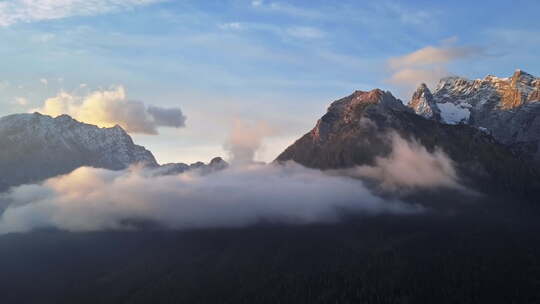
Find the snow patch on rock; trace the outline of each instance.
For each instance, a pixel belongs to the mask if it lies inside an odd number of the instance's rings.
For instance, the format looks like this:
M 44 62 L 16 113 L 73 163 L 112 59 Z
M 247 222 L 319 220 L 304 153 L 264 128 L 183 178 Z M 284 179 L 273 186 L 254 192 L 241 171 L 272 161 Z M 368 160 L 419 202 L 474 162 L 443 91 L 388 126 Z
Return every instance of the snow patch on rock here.
M 470 104 L 462 103 L 458 105 L 454 104 L 450 102 L 444 103 L 438 103 L 437 105 L 440 110 L 441 117 L 444 123 L 450 124 L 454 124 L 467 123 L 470 117 L 470 112 L 469 108 L 472 106 Z

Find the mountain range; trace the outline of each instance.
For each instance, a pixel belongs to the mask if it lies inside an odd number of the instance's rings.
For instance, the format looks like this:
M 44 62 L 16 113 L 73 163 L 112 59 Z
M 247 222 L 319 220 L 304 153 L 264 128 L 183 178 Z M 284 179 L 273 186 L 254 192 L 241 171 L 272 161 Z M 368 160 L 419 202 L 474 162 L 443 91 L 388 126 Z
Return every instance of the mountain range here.
M 537 192 L 540 186 L 540 79 L 518 69 L 510 78 L 488 76 L 483 79 L 471 80 L 459 77 L 443 78 L 433 93 L 422 83 L 407 104 L 396 98 L 390 92 L 377 89 L 370 91 L 356 91 L 351 95 L 333 102 L 312 130 L 299 139 L 277 157 L 277 163 L 291 160 L 307 167 L 328 170 L 376 164 L 377 159 L 391 155 L 393 147 L 388 135 L 397 134 L 404 139 L 417 142 L 431 152 L 441 149 L 451 159 L 463 184 L 486 191 L 500 190 L 524 193 Z M 79 122 L 66 114 L 55 117 L 35 113 L 10 115 L 0 119 L 0 173 L 0 191 L 12 186 L 40 181 L 53 176 L 67 173 L 82 166 L 121 170 L 135 164 L 141 164 L 157 175 L 176 174 L 195 169 L 208 173 L 226 168 L 228 164 L 218 156 L 208 164 L 198 162 L 193 164 L 175 163 L 159 165 L 150 151 L 135 144 L 129 135 L 119 126 L 103 128 Z
M 180 173 L 192 169 L 198 169 L 206 171 L 223 168 L 228 165 L 220 158 L 215 158 L 207 165 L 201 162 L 189 165 L 183 163 L 159 165 L 152 153 L 143 147 L 135 144 L 126 131 L 117 125 L 110 128 L 100 128 L 94 125 L 82 123 L 66 115 L 61 115 L 55 118 L 37 113 L 31 114 L 15 114 L 0 118 L 0 173 L 0 192 L 12 186 L 37 182 L 54 176 L 68 173 L 81 166 L 86 166 L 116 170 L 121 170 L 135 164 L 140 164 L 153 170 L 155 174 L 163 175 Z
M 291 160 L 311 168 L 336 169 L 375 164 L 378 157 L 388 156 L 392 151 L 392 144 L 386 135 L 394 131 L 404 138 L 418 141 L 430 151 L 440 148 L 452 159 L 461 178 L 469 185 L 488 191 L 503 189 L 521 192 L 538 192 L 540 179 L 539 171 L 540 107 L 540 81 L 536 77 L 519 70 L 510 78 L 499 78 L 489 76 L 482 80 L 469 80 L 457 77 L 442 79 L 433 95 L 425 84 L 421 84 L 407 105 L 387 91 L 376 89 L 368 92 L 358 91 L 346 97 L 333 102 L 312 130 L 298 140 L 277 157 L 278 162 Z
M 489 74 L 483 79 L 470 80 L 460 77 L 450 77 L 442 79 L 432 94 L 424 83 L 418 87 L 409 105 L 416 113 L 426 118 L 447 124 L 467 124 L 486 132 L 511 149 L 535 162 L 540 164 L 540 79 L 521 70 L 516 70 L 512 77 L 500 78 Z

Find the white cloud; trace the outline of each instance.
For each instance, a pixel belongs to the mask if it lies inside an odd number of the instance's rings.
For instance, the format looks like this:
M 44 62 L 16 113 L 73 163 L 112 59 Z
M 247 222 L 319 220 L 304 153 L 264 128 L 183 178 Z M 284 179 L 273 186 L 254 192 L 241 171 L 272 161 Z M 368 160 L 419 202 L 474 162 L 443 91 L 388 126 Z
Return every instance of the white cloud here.
M 18 23 L 33 22 L 47 20 L 59 19 L 74 16 L 88 16 L 123 10 L 131 9 L 138 6 L 148 5 L 165 1 L 167 0 L 12 0 L 0 2 L 0 26 L 9 26 Z
M 134 133 L 157 134 L 157 127 L 173 127 L 177 128 L 185 126 L 186 118 L 179 108 L 162 108 L 151 106 L 147 107 L 144 103 L 127 99 L 126 91 L 122 86 L 118 86 L 109 90 L 96 91 L 92 92 L 85 96 L 78 96 L 62 91 L 57 96 L 47 99 L 40 108 L 31 110 L 54 116 L 58 116 L 62 114 L 67 114 L 80 121 L 104 127 L 111 127 L 117 124 L 124 128 L 127 132 Z
M 451 45 L 457 41 L 457 37 L 453 37 L 443 40 L 443 45 L 439 46 L 428 46 L 402 56 L 391 58 L 386 62 L 392 74 L 386 81 L 398 86 L 405 90 L 408 95 L 421 83 L 425 83 L 429 86 L 433 87 L 441 78 L 450 74 L 447 68 L 448 64 L 454 61 L 469 58 L 481 54 L 482 50 L 476 47 L 456 46 Z
M 390 67 L 393 69 L 408 68 L 412 67 L 427 66 L 439 64 L 445 64 L 454 60 L 469 57 L 478 53 L 478 49 L 469 47 L 451 47 L 453 46 L 441 47 L 428 46 L 403 56 L 391 58 L 388 62 Z
M 393 200 L 386 200 L 374 195 L 358 180 L 352 178 L 327 175 L 320 171 L 308 169 L 291 163 L 284 166 L 276 165 L 257 165 L 230 168 L 223 171 L 203 176 L 192 173 L 170 176 L 153 177 L 139 167 L 120 172 L 91 168 L 80 168 L 67 175 L 50 179 L 41 185 L 28 185 L 15 188 L 2 198 L 8 204 L 0 217 L 0 234 L 53 227 L 70 231 L 91 231 L 113 229 L 131 229 L 136 222 L 151 222 L 166 228 L 181 229 L 224 227 L 241 227 L 265 221 L 296 224 L 337 221 L 343 211 L 372 215 L 387 213 L 407 214 L 420 212 L 423 208 Z
M 268 124 L 262 121 L 255 123 L 246 122 L 241 120 L 234 120 L 229 136 L 224 145 L 225 150 L 229 151 L 230 157 L 230 161 L 234 164 L 250 163 L 254 161 L 256 152 L 261 148 L 263 139 L 270 136 L 274 135 L 278 132 Z
M 423 146 L 415 141 L 408 141 L 395 134 L 391 134 L 392 146 L 392 153 L 387 157 L 381 157 L 377 158 L 374 166 L 360 166 L 353 170 L 353 175 L 370 178 L 378 181 L 383 189 L 395 191 L 397 190 L 417 188 L 431 188 L 442 187 L 458 189 L 466 189 L 458 183 L 458 177 L 452 161 L 442 150 L 438 149 L 431 153 Z
M 324 17 L 325 15 L 323 12 L 298 6 L 296 6 L 283 2 L 270 2 L 266 3 L 265 1 L 260 0 L 256 0 L 251 2 L 253 7 L 271 12 L 279 13 L 295 17 L 312 18 L 316 18 L 316 19 Z
M 39 82 L 46 86 L 48 85 L 48 80 L 46 78 L 42 78 L 38 81 L 41 81 Z
M 387 79 L 388 82 L 403 88 L 409 93 L 422 83 L 426 83 L 429 87 L 433 87 L 440 79 L 449 75 L 451 73 L 443 66 L 435 66 L 437 67 L 423 68 L 418 67 L 412 68 L 405 68 L 394 71 L 390 78 Z

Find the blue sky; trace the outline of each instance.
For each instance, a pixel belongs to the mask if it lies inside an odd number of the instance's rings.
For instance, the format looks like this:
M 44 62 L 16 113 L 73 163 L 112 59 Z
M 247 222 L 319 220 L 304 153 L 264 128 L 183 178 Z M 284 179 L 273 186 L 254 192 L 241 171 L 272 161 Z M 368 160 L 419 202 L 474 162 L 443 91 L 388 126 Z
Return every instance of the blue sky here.
M 506 77 L 518 68 L 539 76 L 540 22 L 538 1 L 325 1 L 216 0 L 198 1 L 122 0 L 31 0 L 0 1 L 0 110 L 0 115 L 29 111 L 42 106 L 44 100 L 58 95 L 61 91 L 74 96 L 85 96 L 93 92 L 122 86 L 130 99 L 161 107 L 180 107 L 187 117 L 186 128 L 161 128 L 158 135 L 133 134 L 136 141 L 153 151 L 161 162 L 207 160 L 216 155 L 228 156 L 223 146 L 234 123 L 242 120 L 244 125 L 263 123 L 274 132 L 267 132 L 257 159 L 268 161 L 294 140 L 311 128 L 331 101 L 349 94 L 356 89 L 366 90 L 378 87 L 389 90 L 406 102 L 417 83 L 426 82 L 432 87 L 438 77 L 455 74 L 471 78 L 481 78 L 488 74 Z

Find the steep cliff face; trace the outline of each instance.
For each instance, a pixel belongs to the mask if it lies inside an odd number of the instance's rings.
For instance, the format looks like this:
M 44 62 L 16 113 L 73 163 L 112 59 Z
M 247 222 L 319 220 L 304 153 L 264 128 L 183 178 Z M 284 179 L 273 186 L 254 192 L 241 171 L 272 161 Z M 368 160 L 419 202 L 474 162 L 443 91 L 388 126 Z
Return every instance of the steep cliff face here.
M 429 119 L 433 119 L 437 121 L 441 121 L 441 112 L 434 99 L 429 89 L 426 84 L 422 83 L 413 95 L 409 105 L 417 114 L 425 118 Z
M 158 165 L 152 153 L 141 146 L 135 145 L 130 137 L 121 127 L 103 128 L 79 122 L 66 115 L 62 115 L 55 118 L 37 113 L 32 114 L 19 114 L 7 116 L 0 119 L 0 189 L 4 190 L 10 186 L 33 182 L 57 175 L 67 173 L 81 166 L 89 166 L 116 170 L 123 169 L 132 164 L 141 163 L 150 167 L 157 167 Z
M 531 160 L 540 163 L 540 79 L 518 69 L 511 77 L 501 78 L 489 75 L 483 79 L 471 80 L 459 77 L 451 77 L 442 79 L 433 94 L 433 103 L 427 106 L 433 111 L 440 110 L 441 118 L 423 116 L 425 110 L 415 105 L 416 96 L 413 97 L 409 106 L 419 115 L 449 124 L 468 124 L 490 133 L 495 139 L 508 146 L 517 153 L 525 156 Z
M 390 93 L 378 89 L 368 92 L 358 91 L 349 96 L 332 103 L 327 112 L 317 123 L 315 128 L 302 137 L 278 156 L 277 161 L 285 161 L 292 160 L 308 167 L 326 169 L 347 168 L 362 165 L 373 165 L 377 157 L 387 157 L 392 151 L 392 145 L 387 135 L 393 132 L 408 140 L 416 140 L 430 151 L 440 148 L 452 159 L 459 174 L 464 182 L 484 189 L 501 187 L 520 191 L 539 180 L 538 173 L 530 168 L 526 163 L 487 133 L 469 125 L 453 125 L 441 123 L 416 114 Z

